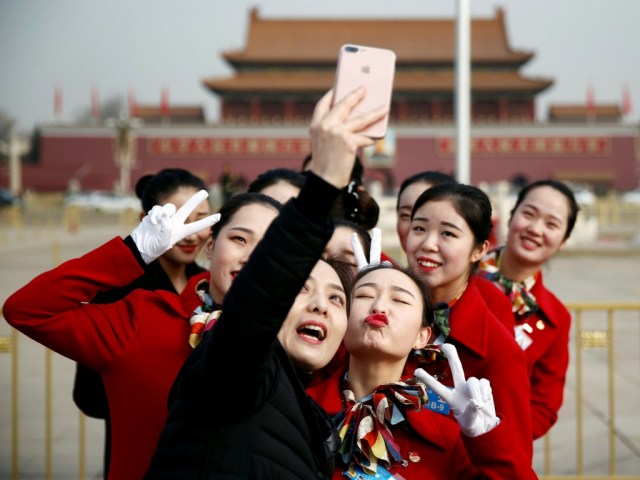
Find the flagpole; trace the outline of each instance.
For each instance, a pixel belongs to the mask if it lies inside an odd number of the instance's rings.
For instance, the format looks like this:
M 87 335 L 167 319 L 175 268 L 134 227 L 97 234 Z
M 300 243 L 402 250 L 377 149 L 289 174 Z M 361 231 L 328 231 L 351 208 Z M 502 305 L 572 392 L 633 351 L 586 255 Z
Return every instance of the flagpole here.
M 91 113 L 92 121 L 96 123 L 100 122 L 100 113 L 99 96 L 98 89 L 97 85 L 93 85 L 91 91 Z
M 595 98 L 593 86 L 590 83 L 587 90 L 587 123 L 593 123 L 596 117 L 595 106 Z
M 459 183 L 469 184 L 471 180 L 470 175 L 470 23 L 469 0 L 457 0 L 456 37 L 456 53 L 455 66 L 456 78 L 455 107 L 457 135 L 456 140 L 456 178 Z
M 60 86 L 56 86 L 54 90 L 54 123 L 61 123 L 62 105 L 63 98 L 62 95 L 62 90 Z
M 162 124 L 170 122 L 170 115 L 169 96 L 169 92 L 168 87 L 164 86 L 161 92 L 161 120 Z

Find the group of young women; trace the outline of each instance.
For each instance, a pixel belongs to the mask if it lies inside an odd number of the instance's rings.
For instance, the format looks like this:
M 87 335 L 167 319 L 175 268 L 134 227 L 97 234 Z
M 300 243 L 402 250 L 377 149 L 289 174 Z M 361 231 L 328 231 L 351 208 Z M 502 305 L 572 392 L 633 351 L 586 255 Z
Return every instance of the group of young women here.
M 2 310 L 11 325 L 48 347 L 99 373 L 105 387 L 112 431 L 109 478 L 279 478 L 536 478 L 532 468 L 532 440 L 552 426 L 561 402 L 564 372 L 548 373 L 566 358 L 569 318 L 559 302 L 543 286 L 539 268 L 566 242 L 578 211 L 570 191 L 551 181 L 523 190 L 510 219 L 510 233 L 504 248 L 488 252 L 492 205 L 481 190 L 433 175 L 419 175 L 403 184 L 398 199 L 398 230 L 409 267 L 384 262 L 363 266 L 349 240 L 355 234 L 366 253 L 372 240 L 361 226 L 333 219 L 335 202 L 348 187 L 357 151 L 373 141 L 358 133 L 385 114 L 382 110 L 347 119 L 364 94 L 360 88 L 331 108 L 332 91 L 316 105 L 310 128 L 312 153 L 308 170 L 293 190 L 263 175 L 250 191 L 227 199 L 217 215 L 210 215 L 205 194 L 197 184 L 176 182 L 153 197 L 153 206 L 142 202 L 147 215 L 126 239 L 119 238 L 37 277 L 7 300 Z M 209 263 L 208 271 L 192 275 L 189 268 L 202 244 Z M 123 293 L 100 303 L 95 299 L 115 291 Z M 162 282 L 136 283 L 143 279 L 166 278 Z

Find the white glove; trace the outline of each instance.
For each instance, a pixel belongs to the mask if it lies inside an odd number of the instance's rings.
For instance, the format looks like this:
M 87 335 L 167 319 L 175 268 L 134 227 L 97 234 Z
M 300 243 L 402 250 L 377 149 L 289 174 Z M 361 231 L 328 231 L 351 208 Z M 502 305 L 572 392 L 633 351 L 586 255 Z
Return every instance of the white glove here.
M 429 374 L 419 367 L 413 374 L 423 382 L 444 400 L 448 403 L 463 433 L 470 437 L 475 437 L 488 432 L 499 424 L 500 420 L 496 415 L 490 382 L 486 379 L 478 379 L 474 377 L 465 380 L 464 372 L 455 346 L 445 343 L 442 348 L 446 355 L 450 366 L 454 383 L 454 389 L 450 390 Z
M 357 233 L 353 233 L 351 237 L 351 242 L 358 270 L 360 271 L 366 267 L 379 264 L 381 259 L 381 228 L 373 228 L 371 235 L 371 244 L 370 249 L 369 262 L 367 262 L 362 245 L 361 244 Z
M 176 212 L 175 205 L 168 203 L 162 206 L 155 205 L 132 232 L 131 236 L 139 251 L 144 261 L 148 264 L 160 256 L 181 240 L 202 230 L 209 228 L 220 220 L 220 214 L 215 214 L 191 223 L 185 224 L 184 222 L 199 204 L 208 197 L 207 191 L 201 190 L 187 200 L 183 206 Z

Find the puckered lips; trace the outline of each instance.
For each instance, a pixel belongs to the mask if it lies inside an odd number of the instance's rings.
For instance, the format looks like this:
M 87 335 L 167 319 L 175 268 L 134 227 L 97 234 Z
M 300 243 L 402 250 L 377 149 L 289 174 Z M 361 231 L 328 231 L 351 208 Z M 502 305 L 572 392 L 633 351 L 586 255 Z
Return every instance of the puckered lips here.
M 327 328 L 325 324 L 318 321 L 309 320 L 301 323 L 296 330 L 297 333 L 300 338 L 305 341 L 312 344 L 319 344 L 323 342 L 327 336 Z
M 365 323 L 375 328 L 382 328 L 388 326 L 389 321 L 387 316 L 383 313 L 377 313 L 370 315 L 365 318 Z

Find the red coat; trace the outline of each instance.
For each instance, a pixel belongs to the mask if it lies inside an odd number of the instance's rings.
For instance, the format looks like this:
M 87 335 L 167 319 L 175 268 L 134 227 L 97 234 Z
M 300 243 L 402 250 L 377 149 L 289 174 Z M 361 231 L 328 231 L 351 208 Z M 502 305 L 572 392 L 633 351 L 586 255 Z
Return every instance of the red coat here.
M 513 453 L 524 465 L 531 466 L 533 456 L 532 434 L 529 402 L 530 396 L 530 385 L 528 380 L 525 355 L 515 341 L 512 332 L 503 327 L 484 301 L 478 287 L 478 279 L 472 276 L 464 293 L 451 308 L 449 320 L 451 329 L 447 341 L 456 346 L 466 377 L 487 378 L 491 383 L 496 411 L 512 422 L 512 426 L 509 430 L 510 439 L 509 443 Z M 446 373 L 441 382 L 449 386 L 454 386 L 447 362 L 434 365 Z M 424 368 L 431 373 L 440 373 L 429 368 Z
M 79 258 L 68 261 L 56 268 L 42 274 L 8 298 L 2 310 L 9 324 L 50 349 L 102 373 L 111 413 L 112 431 L 112 447 L 109 479 L 141 479 L 145 473 L 165 422 L 169 390 L 183 362 L 192 350 L 188 343 L 189 327 L 188 316 L 200 302 L 193 289 L 198 280 L 209 277 L 207 273 L 194 276 L 181 296 L 165 291 L 136 290 L 122 300 L 111 304 L 86 304 L 100 291 L 129 284 L 145 271 L 138 260 L 122 239 L 116 238 Z
M 515 337 L 514 332 L 514 321 L 512 311 L 512 305 L 507 296 L 499 294 L 500 292 L 496 296 L 496 285 L 484 278 L 477 276 L 475 277 L 475 283 L 484 301 L 490 310 L 494 315 L 506 328 L 512 337 Z
M 407 480 L 476 479 L 509 479 L 536 478 L 530 466 L 515 462 L 516 458 L 511 453 L 511 439 L 510 430 L 513 426 L 508 419 L 503 419 L 499 425 L 486 434 L 472 438 L 461 434 L 456 422 L 449 417 L 424 409 L 419 412 L 408 410 L 404 413 L 411 428 L 405 428 L 405 421 L 390 428 L 404 460 L 409 460 L 408 452 L 412 452 L 412 457 L 421 459 L 417 462 L 409 461 L 407 467 L 396 466 L 390 469 L 390 474 L 398 474 Z M 321 384 L 308 389 L 309 395 L 321 405 L 329 414 L 334 415 L 342 410 L 340 387 L 340 381 L 344 374 L 343 369 Z M 339 462 L 333 476 L 334 480 L 345 479 L 342 475 L 347 467 Z
M 541 275 L 530 291 L 535 297 L 539 307 L 538 311 L 521 321 L 517 321 L 513 313 L 498 317 L 508 329 L 516 325 L 527 325 L 532 342 L 524 351 L 527 360 L 528 374 L 531 384 L 531 406 L 533 439 L 543 437 L 557 420 L 558 412 L 563 402 L 564 387 L 569 360 L 569 335 L 571 324 L 571 315 L 561 302 L 545 287 Z M 500 289 L 493 285 L 492 289 L 483 292 L 486 298 L 494 297 L 502 301 L 507 298 Z

